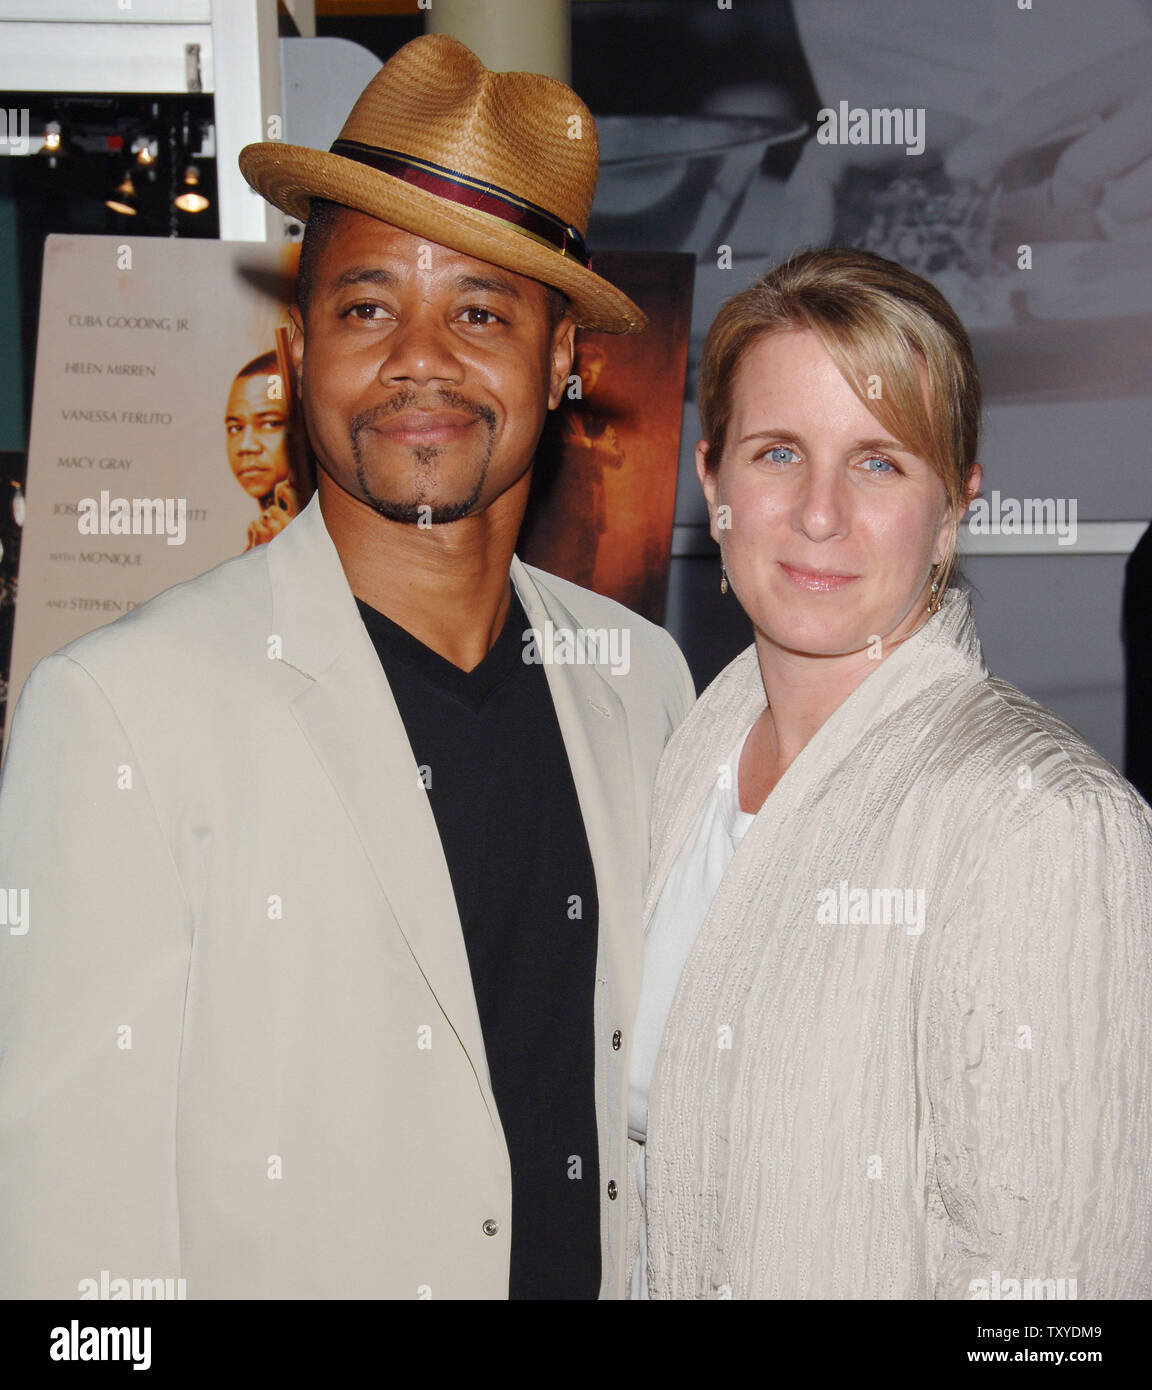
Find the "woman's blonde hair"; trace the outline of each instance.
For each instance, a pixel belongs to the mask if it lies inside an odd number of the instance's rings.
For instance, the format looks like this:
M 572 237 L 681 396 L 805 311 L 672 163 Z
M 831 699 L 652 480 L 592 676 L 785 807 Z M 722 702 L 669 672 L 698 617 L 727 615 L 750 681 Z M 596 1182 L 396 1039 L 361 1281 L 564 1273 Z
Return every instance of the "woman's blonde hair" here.
M 828 247 L 800 252 L 724 303 L 707 335 L 700 366 L 697 400 L 707 452 L 706 467 L 714 470 L 721 462 L 733 407 L 732 395 L 737 368 L 750 348 L 769 334 L 790 329 L 809 329 L 815 333 L 862 404 L 911 452 L 928 462 L 941 479 L 958 520 L 950 547 L 935 577 L 942 595 L 954 568 L 956 537 L 965 488 L 977 455 L 981 413 L 981 389 L 968 334 L 944 296 L 930 283 L 892 261 L 867 251 Z M 926 398 L 921 371 L 927 376 Z

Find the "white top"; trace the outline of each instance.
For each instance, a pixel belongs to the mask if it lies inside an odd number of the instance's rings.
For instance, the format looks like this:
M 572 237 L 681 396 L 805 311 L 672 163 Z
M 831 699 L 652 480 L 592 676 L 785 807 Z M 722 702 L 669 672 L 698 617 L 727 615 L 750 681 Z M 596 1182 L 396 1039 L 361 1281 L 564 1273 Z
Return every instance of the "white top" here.
M 633 1032 L 629 1080 L 629 1138 L 642 1143 L 646 1136 L 649 1088 L 664 1028 L 684 966 L 729 863 L 755 816 L 739 809 L 737 768 L 751 726 L 718 769 L 711 789 L 705 799 L 694 826 L 672 868 L 646 934 L 641 995 Z M 631 1298 L 647 1299 L 646 1242 L 641 1228 L 640 1247 L 633 1270 Z M 641 1202 L 644 1196 L 642 1163 L 636 1172 Z
M 752 726 L 719 766 L 711 789 L 667 879 L 645 937 L 643 978 L 632 1042 L 629 1081 L 629 1137 L 643 1143 L 646 1134 L 649 1090 L 664 1027 L 684 966 L 732 856 L 755 816 L 740 809 L 738 797 L 738 761 Z

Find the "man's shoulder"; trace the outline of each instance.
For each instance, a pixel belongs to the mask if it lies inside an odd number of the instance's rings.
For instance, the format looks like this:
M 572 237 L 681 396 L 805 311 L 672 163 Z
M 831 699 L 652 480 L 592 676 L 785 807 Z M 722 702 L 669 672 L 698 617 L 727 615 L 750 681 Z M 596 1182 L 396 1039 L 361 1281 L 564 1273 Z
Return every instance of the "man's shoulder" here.
M 584 627 L 627 627 L 633 632 L 633 641 L 639 638 L 651 642 L 655 649 L 678 650 L 674 641 L 665 629 L 616 600 L 531 565 L 523 564 L 525 570 L 542 594 L 556 600 Z
M 163 662 L 222 658 L 233 644 L 229 638 L 242 638 L 246 631 L 267 628 L 271 602 L 265 546 L 230 559 L 200 575 L 165 590 L 118 619 L 77 638 L 55 654 L 72 659 L 95 675 L 142 660 L 155 669 Z
M 685 660 L 676 642 L 664 628 L 630 609 L 620 602 L 533 566 L 523 565 L 524 569 L 550 608 L 558 607 L 571 617 L 573 627 L 588 632 L 627 632 L 630 651 L 630 671 L 642 673 L 650 681 L 653 676 L 662 677 L 679 692 L 686 687 L 689 701 L 694 697 L 694 690 Z

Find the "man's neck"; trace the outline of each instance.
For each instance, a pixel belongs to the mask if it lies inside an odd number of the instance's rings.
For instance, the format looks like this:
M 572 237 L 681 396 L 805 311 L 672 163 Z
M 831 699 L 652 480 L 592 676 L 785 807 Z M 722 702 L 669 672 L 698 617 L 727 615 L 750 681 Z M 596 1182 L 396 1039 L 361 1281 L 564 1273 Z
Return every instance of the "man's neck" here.
M 318 473 L 319 502 L 325 524 L 338 552 L 352 593 L 462 670 L 470 671 L 484 659 L 502 630 L 511 600 L 509 569 L 528 494 L 530 473 L 480 513 L 452 523 L 426 526 L 393 522 L 346 492 L 321 469 Z

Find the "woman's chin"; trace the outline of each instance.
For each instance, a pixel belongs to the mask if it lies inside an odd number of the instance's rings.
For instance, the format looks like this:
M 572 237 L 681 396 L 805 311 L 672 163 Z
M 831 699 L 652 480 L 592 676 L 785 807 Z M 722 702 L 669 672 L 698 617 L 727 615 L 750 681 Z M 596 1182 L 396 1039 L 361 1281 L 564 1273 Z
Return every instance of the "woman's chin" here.
M 757 633 L 774 646 L 791 653 L 816 657 L 839 657 L 864 652 L 877 660 L 882 650 L 882 644 L 906 635 L 915 624 L 916 595 L 879 605 L 866 602 L 867 594 L 851 595 L 841 591 L 816 594 L 777 592 L 765 596 L 766 601 L 754 608 L 746 608 Z
M 837 618 L 831 615 L 819 620 L 791 621 L 774 621 L 770 618 L 763 622 L 753 621 L 756 632 L 773 646 L 793 654 L 818 658 L 828 658 L 848 656 L 854 653 L 875 651 L 878 639 L 877 634 L 885 629 L 861 620 L 858 613 Z

